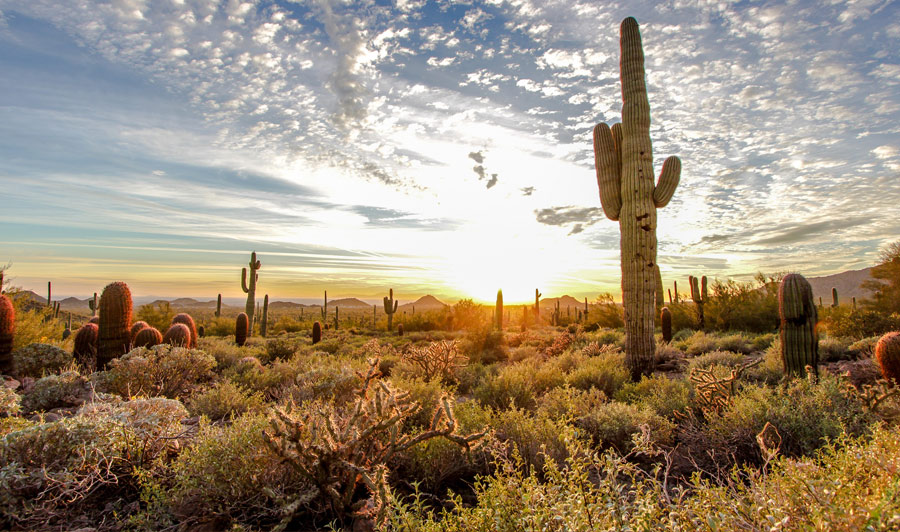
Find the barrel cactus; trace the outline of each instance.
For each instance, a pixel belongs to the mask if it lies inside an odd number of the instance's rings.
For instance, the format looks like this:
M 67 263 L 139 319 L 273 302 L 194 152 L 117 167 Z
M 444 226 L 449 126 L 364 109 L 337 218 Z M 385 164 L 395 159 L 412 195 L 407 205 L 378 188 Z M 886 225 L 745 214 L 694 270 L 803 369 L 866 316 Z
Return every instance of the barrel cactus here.
M 99 339 L 99 328 L 97 324 L 89 322 L 80 327 L 75 334 L 74 341 L 73 355 L 77 363 L 87 368 L 92 368 L 95 366 Z
M 242 312 L 236 317 L 235 326 L 235 338 L 236 344 L 240 347 L 244 346 L 248 335 L 250 326 L 249 317 L 246 313 Z
M 5 295 L 0 295 L 0 373 L 9 374 L 13 367 L 12 351 L 16 326 L 15 319 L 15 309 L 10 299 Z
M 142 328 L 133 338 L 132 343 L 133 348 L 145 347 L 146 348 L 152 347 L 163 343 L 163 336 L 161 332 L 155 328 L 150 326 Z
M 130 347 L 130 331 L 132 316 L 132 298 L 128 286 L 123 282 L 115 282 L 106 286 L 101 294 L 99 306 L 99 332 L 97 362 L 97 369 L 105 369 L 109 361 L 128 352 Z
M 316 321 L 313 325 L 312 332 L 312 344 L 315 344 L 321 341 L 322 334 L 322 330 L 320 322 Z
M 665 159 L 657 184 L 653 183 L 653 157 L 650 136 L 650 110 L 645 82 L 644 61 L 641 37 L 637 21 L 630 16 L 622 22 L 620 30 L 620 74 L 623 102 L 621 123 L 610 127 L 604 123 L 598 124 L 593 132 L 596 171 L 602 209 L 608 218 L 619 222 L 623 297 L 626 335 L 626 362 L 634 380 L 653 371 L 655 360 L 655 341 L 654 336 L 656 304 L 657 240 L 656 236 L 657 216 L 656 209 L 666 206 L 672 197 L 680 179 L 681 161 L 675 156 Z
M 130 334 L 132 339 L 143 329 L 151 326 L 145 321 L 140 320 L 131 325 Z
M 172 318 L 172 324 L 176 324 L 178 323 L 183 324 L 190 330 L 191 336 L 189 345 L 185 346 L 192 349 L 197 347 L 198 332 L 193 318 L 188 313 L 180 313 Z
M 801 274 L 792 274 L 785 275 L 779 288 L 778 295 L 781 335 L 782 358 L 786 374 L 806 376 L 806 365 L 812 368 L 816 376 L 818 376 L 818 340 L 816 328 L 817 322 L 817 311 L 811 285 Z
M 666 307 L 661 308 L 661 314 L 660 318 L 662 335 L 664 342 L 668 343 L 672 341 L 672 316 L 670 310 Z
M 889 381 L 893 380 L 900 385 L 900 332 L 889 332 L 880 338 L 875 347 L 875 356 L 877 361 L 880 366 L 883 377 Z
M 192 334 L 190 328 L 183 323 L 173 323 L 163 336 L 163 340 L 162 343 L 170 345 L 174 347 L 181 347 L 190 348 L 192 339 Z

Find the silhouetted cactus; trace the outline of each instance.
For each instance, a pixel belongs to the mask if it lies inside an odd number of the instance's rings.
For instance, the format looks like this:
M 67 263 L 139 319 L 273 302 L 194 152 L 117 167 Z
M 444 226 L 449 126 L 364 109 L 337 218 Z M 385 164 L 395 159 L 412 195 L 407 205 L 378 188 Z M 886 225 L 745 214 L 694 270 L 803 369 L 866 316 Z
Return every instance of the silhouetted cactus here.
M 707 282 L 706 276 L 702 276 L 698 283 L 698 278 L 693 276 L 689 276 L 689 282 L 691 290 L 691 297 L 696 306 L 698 314 L 699 329 L 705 329 L 704 305 L 708 299 Z
M 12 347 L 13 347 L 16 326 L 15 317 L 15 310 L 11 300 L 5 295 L 0 295 L 0 373 L 5 374 L 9 374 L 13 367 Z
M 71 329 L 72 319 L 71 313 L 67 313 L 67 319 L 65 328 L 62 335 L 62 340 L 66 340 L 70 337 L 72 333 Z
M 805 366 L 811 366 L 817 377 L 819 356 L 818 349 L 818 339 L 816 330 L 817 312 L 811 286 L 801 274 L 788 274 L 783 279 L 778 292 L 779 310 L 781 331 L 782 357 L 786 374 L 806 376 Z
M 324 291 L 324 297 L 323 306 L 321 310 L 321 317 L 324 322 L 327 317 L 327 291 L 328 290 Z
M 111 360 L 128 352 L 130 347 L 130 331 L 132 316 L 132 298 L 128 286 L 123 282 L 115 282 L 106 286 L 101 294 L 99 306 L 99 333 L 97 359 L 97 370 L 103 370 Z
M 268 317 L 268 313 L 269 297 L 267 293 L 264 298 L 264 301 L 260 326 L 260 334 L 263 338 L 267 336 Z
M 339 329 L 339 307 L 335 307 L 335 314 L 333 322 L 334 324 L 334 329 L 337 330 Z
M 502 290 L 498 290 L 496 298 L 495 313 L 495 325 L 498 331 L 503 329 L 503 299 Z
M 53 306 L 52 297 L 51 284 L 52 284 L 49 280 L 48 283 L 48 289 L 47 306 Z
M 240 347 L 244 346 L 248 336 L 250 327 L 249 316 L 245 313 L 241 311 L 236 318 L 235 325 L 235 338 L 236 344 Z
M 539 307 L 540 298 L 542 295 L 536 287 L 535 292 L 535 298 L 534 313 L 536 321 L 537 322 L 540 317 L 540 305 Z
M 217 303 L 216 307 L 215 316 L 217 318 L 221 316 L 221 312 L 222 298 L 221 294 L 218 294 L 217 299 Z
M 250 261 L 248 265 L 250 269 L 249 282 L 248 281 L 247 268 L 242 268 L 242 291 L 248 295 L 247 301 L 245 307 L 245 312 L 248 318 L 248 324 L 253 322 L 254 317 L 255 299 L 256 287 L 258 279 L 258 271 L 261 266 L 261 262 L 257 259 L 255 250 L 251 255 Z
M 392 328 L 393 314 L 397 311 L 399 301 L 395 301 L 393 298 L 393 291 L 391 288 L 389 291 L 389 297 L 384 297 L 383 302 L 384 310 L 387 316 L 388 322 L 387 327 L 389 331 L 393 329 Z
M 92 317 L 97 316 L 98 310 L 99 312 L 98 294 L 94 293 L 92 299 L 88 301 L 88 305 L 92 313 Z
M 316 321 L 313 325 L 312 330 L 312 344 L 315 344 L 321 341 L 322 333 L 322 328 L 320 322 Z
M 624 313 L 626 334 L 626 361 L 634 380 L 652 372 L 655 362 L 655 342 L 654 335 L 656 308 L 657 241 L 656 236 L 657 217 L 656 210 L 668 204 L 679 182 L 681 166 L 680 160 L 673 156 L 665 160 L 657 184 L 653 184 L 653 156 L 650 135 L 650 111 L 645 82 L 643 49 L 637 21 L 630 16 L 622 22 L 620 30 L 621 59 L 620 68 L 623 104 L 621 124 L 616 124 L 611 128 L 603 122 L 594 128 L 595 164 L 602 208 L 608 218 L 619 222 Z
M 199 338 L 203 338 L 205 335 L 205 330 L 203 325 L 197 327 L 198 335 Z
M 837 289 L 834 286 L 832 289 L 832 296 L 833 300 L 832 307 L 837 307 L 839 306 L 839 302 Z
M 895 383 L 900 384 L 900 332 L 889 332 L 881 337 L 877 343 L 875 349 L 875 356 L 880 366 L 883 377 L 889 381 L 893 380 Z
M 136 336 L 139 331 L 146 327 L 151 327 L 146 321 L 138 321 L 133 323 L 130 330 L 130 335 L 132 339 Z
M 133 339 L 132 344 L 133 348 L 144 347 L 149 348 L 164 343 L 164 339 L 162 333 L 155 328 L 148 325 L 137 332 Z
M 172 318 L 172 324 L 183 324 L 188 327 L 190 333 L 190 340 L 189 344 L 184 346 L 193 349 L 197 347 L 197 339 L 198 335 L 195 323 L 192 317 L 186 313 L 180 313 Z
M 163 336 L 162 343 L 170 345 L 174 347 L 181 347 L 190 348 L 192 336 L 190 328 L 185 323 L 173 323 Z
M 398 328 L 397 330 L 398 336 L 403 336 L 404 332 L 403 324 L 401 323 L 402 324 L 398 324 Z
M 667 343 L 672 342 L 672 316 L 670 310 L 666 307 L 661 308 L 661 315 L 660 319 L 661 323 L 661 328 L 663 340 Z
M 88 368 L 95 368 L 99 339 L 99 328 L 97 324 L 88 322 L 76 331 L 74 341 L 73 355 L 75 359 L 79 364 Z

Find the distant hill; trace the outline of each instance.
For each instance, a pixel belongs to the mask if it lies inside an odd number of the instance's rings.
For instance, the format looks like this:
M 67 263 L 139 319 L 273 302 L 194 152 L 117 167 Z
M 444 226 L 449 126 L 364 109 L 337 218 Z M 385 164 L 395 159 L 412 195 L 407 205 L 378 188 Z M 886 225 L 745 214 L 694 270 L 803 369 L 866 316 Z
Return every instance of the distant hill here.
M 558 300 L 561 309 L 569 307 L 583 309 L 584 307 L 584 300 L 580 301 L 569 295 L 565 295 L 557 298 L 542 298 L 540 301 L 540 306 L 542 309 L 546 308 L 555 309 Z
M 840 304 L 849 304 L 853 297 L 860 299 L 871 297 L 871 292 L 861 288 L 861 284 L 868 280 L 872 280 L 871 273 L 872 267 L 863 269 L 847 271 L 837 274 L 819 277 L 806 277 L 813 289 L 814 296 L 817 301 L 820 296 L 825 305 L 830 305 L 832 300 L 832 287 L 837 289 Z
M 371 308 L 371 305 L 360 300 L 356 298 L 341 298 L 343 299 L 332 300 L 328 302 L 328 307 L 353 308 Z
M 403 311 L 411 311 L 414 306 L 416 310 L 422 311 L 433 310 L 439 310 L 448 307 L 448 305 L 442 302 L 433 296 L 429 295 L 424 295 L 414 302 L 398 306 L 398 310 Z

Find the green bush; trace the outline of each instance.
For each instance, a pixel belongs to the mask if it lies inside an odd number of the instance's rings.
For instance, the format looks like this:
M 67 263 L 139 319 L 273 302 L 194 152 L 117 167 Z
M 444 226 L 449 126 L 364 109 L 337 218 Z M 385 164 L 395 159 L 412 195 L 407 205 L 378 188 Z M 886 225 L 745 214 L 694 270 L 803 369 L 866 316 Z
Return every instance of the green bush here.
M 850 344 L 847 348 L 856 358 L 870 358 L 874 356 L 874 348 L 881 336 L 871 336 L 857 341 Z
M 633 438 L 637 435 L 641 435 L 644 429 L 649 430 L 649 441 L 658 445 L 666 445 L 672 442 L 674 424 L 654 412 L 650 408 L 616 401 L 611 401 L 599 408 L 583 413 L 575 419 L 574 424 L 588 435 L 597 446 L 604 448 L 611 447 L 624 454 L 630 452 L 634 447 Z
M 58 373 L 64 369 L 74 366 L 74 359 L 71 353 L 54 345 L 43 343 L 33 343 L 15 350 L 12 354 L 15 375 L 22 377 L 32 377 L 39 378 L 45 375 Z
M 216 383 L 211 387 L 192 397 L 188 404 L 189 411 L 193 415 L 203 415 L 212 420 L 218 420 L 237 417 L 249 412 L 261 412 L 265 403 L 260 392 L 253 393 L 227 379 L 226 379 Z
M 20 396 L 12 389 L 6 386 L 0 385 L 0 417 L 16 415 L 21 411 Z
M 89 399 L 92 393 L 88 379 L 76 372 L 72 371 L 56 375 L 51 375 L 37 380 L 30 391 L 22 397 L 21 402 L 22 408 L 25 413 L 29 413 L 42 411 L 46 412 L 56 408 L 66 408 L 79 406 Z
M 833 308 L 829 308 L 823 321 L 824 328 L 830 336 L 839 337 L 845 337 L 857 340 L 873 336 L 880 336 L 887 332 L 894 331 L 900 329 L 900 314 L 893 314 L 889 315 L 871 310 L 854 310 L 846 305 Z
M 549 390 L 564 385 L 566 377 L 563 372 L 553 365 L 531 360 L 509 365 L 501 368 L 496 376 L 486 378 L 474 392 L 475 396 L 483 405 L 497 409 L 507 409 L 511 404 L 518 408 L 531 409 L 535 407 L 537 397 Z
M 293 356 L 297 349 L 297 341 L 293 339 L 283 338 L 270 339 L 265 343 L 265 347 L 267 355 L 266 361 L 278 359 L 282 359 L 286 360 Z
M 704 353 L 717 350 L 718 345 L 715 337 L 703 331 L 697 331 L 686 339 L 677 341 L 673 340 L 673 345 L 686 353 L 690 358 Z
M 509 350 L 506 342 L 504 333 L 493 329 L 489 327 L 482 327 L 468 333 L 460 343 L 460 351 L 468 356 L 470 362 L 474 363 L 491 364 L 509 359 Z
M 691 395 L 691 387 L 689 382 L 682 378 L 669 378 L 663 375 L 655 375 L 648 377 L 644 375 L 639 383 L 628 382 L 614 394 L 614 398 L 621 402 L 648 408 L 656 414 L 668 419 L 673 419 L 676 412 L 685 412 L 690 405 Z
M 155 304 L 148 304 L 140 306 L 137 310 L 134 317 L 134 321 L 144 321 L 149 325 L 164 333 L 170 326 L 177 312 L 172 308 L 168 302 L 160 302 Z
M 117 394 L 124 397 L 142 396 L 164 396 L 170 398 L 186 397 L 203 383 L 211 379 L 216 362 L 212 356 L 200 350 L 175 347 L 163 344 L 149 348 L 137 348 L 117 359 L 110 362 L 110 369 L 95 374 L 98 388 L 103 391 Z
M 744 362 L 744 358 L 741 354 L 725 351 L 712 351 L 693 358 L 688 361 L 687 375 L 694 369 L 708 369 L 713 366 L 724 366 L 732 368 L 739 366 Z
M 821 363 L 848 359 L 852 356 L 847 347 L 852 343 L 852 340 L 844 338 L 836 338 L 829 336 L 819 340 L 819 359 Z
M 566 382 L 573 388 L 585 390 L 592 388 L 600 389 L 608 397 L 612 397 L 617 390 L 630 378 L 630 374 L 624 364 L 624 354 L 620 352 L 611 352 L 603 355 L 587 358 L 567 376 Z
M 517 408 L 497 412 L 491 425 L 499 442 L 503 443 L 510 450 L 515 449 L 523 461 L 523 465 L 541 475 L 548 461 L 552 461 L 558 464 L 563 464 L 568 457 L 568 453 L 563 436 L 567 431 L 565 420 L 549 418 L 544 412 L 533 413 Z

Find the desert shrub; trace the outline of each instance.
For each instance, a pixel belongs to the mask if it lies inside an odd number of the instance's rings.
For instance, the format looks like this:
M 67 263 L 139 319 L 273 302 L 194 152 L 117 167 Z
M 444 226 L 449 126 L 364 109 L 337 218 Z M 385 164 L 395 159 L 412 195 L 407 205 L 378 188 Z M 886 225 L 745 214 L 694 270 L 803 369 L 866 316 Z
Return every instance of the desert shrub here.
M 874 348 L 881 336 L 871 336 L 859 340 L 848 345 L 847 349 L 857 358 L 872 357 L 874 354 Z
M 490 315 L 488 311 L 485 307 L 476 304 L 470 299 L 462 299 L 453 306 L 451 311 L 452 317 L 452 325 L 454 330 L 468 330 L 485 329 L 490 327 Z
M 663 375 L 654 375 L 649 377 L 644 375 L 638 383 L 627 382 L 616 393 L 614 397 L 617 401 L 648 408 L 657 414 L 668 419 L 673 419 L 675 412 L 684 412 L 690 404 L 691 394 L 691 386 L 687 380 L 680 378 L 671 379 Z
M 310 325 L 304 321 L 300 321 L 289 314 L 281 314 L 277 319 L 270 321 L 269 328 L 270 334 L 279 334 L 284 332 L 291 333 L 302 332 L 309 329 Z M 231 326 L 233 333 L 234 324 L 234 320 L 232 320 Z
M 477 474 L 488 474 L 490 457 L 482 448 L 468 451 L 451 441 L 440 438 L 425 441 L 407 450 L 395 460 L 397 475 L 408 482 L 419 482 L 422 489 L 437 494 L 441 488 L 456 484 L 460 481 L 470 479 Z M 475 401 L 457 404 L 454 410 L 460 432 L 466 434 L 481 431 L 490 426 L 492 418 L 491 412 L 481 406 Z M 427 430 L 424 426 L 419 432 Z
M 532 409 L 535 405 L 537 397 L 549 390 L 564 385 L 566 379 L 565 374 L 552 364 L 543 364 L 537 361 L 526 361 L 502 367 L 496 376 L 485 379 L 479 387 L 475 390 L 474 395 L 483 405 L 497 409 L 508 408 L 511 404 L 518 408 Z
M 489 366 L 479 363 L 469 364 L 461 368 L 457 372 L 457 391 L 461 394 L 471 394 L 483 384 L 487 380 L 493 377 L 498 371 L 496 366 Z
M 265 344 L 265 348 L 267 356 L 266 360 L 287 359 L 291 357 L 297 350 L 296 340 L 285 338 L 278 338 L 269 340 Z
M 779 340 L 777 335 L 773 333 L 768 333 L 755 336 L 750 341 L 752 351 L 764 351 L 770 347 L 774 343 L 778 342 Z
M 552 344 L 544 350 L 544 356 L 548 358 L 557 357 L 567 350 L 574 340 L 573 336 L 567 332 L 564 332 L 555 336 Z
M 5 416 L 10 416 L 18 414 L 21 410 L 20 397 L 14 390 L 6 386 L 0 385 L 0 417 Z
M 848 359 L 850 355 L 848 347 L 853 341 L 845 338 L 836 338 L 829 336 L 819 340 L 819 358 L 820 362 L 829 362 Z
M 13 341 L 13 350 L 35 343 L 56 343 L 61 338 L 65 325 L 64 320 L 51 318 L 51 308 L 37 305 L 25 294 L 14 288 L 9 288 L 3 291 L 11 300 L 15 309 L 16 317 L 16 329 Z
M 889 315 L 871 310 L 854 310 L 846 305 L 829 309 L 822 323 L 830 336 L 839 337 L 845 337 L 857 340 L 872 336 L 880 336 L 887 332 L 900 329 L 900 315 L 896 314 Z
M 781 354 L 780 340 L 779 339 L 764 351 L 762 361 L 759 365 L 749 368 L 743 372 L 740 378 L 743 381 L 753 381 L 773 385 L 778 383 L 784 376 L 782 359 Z
M 714 336 L 703 331 L 697 331 L 686 339 L 679 341 L 675 341 L 673 336 L 673 345 L 686 353 L 690 357 L 696 356 L 708 352 L 717 350 L 718 346 L 716 339 Z
M 611 328 L 613 329 L 625 326 L 620 306 L 615 303 L 611 294 L 606 293 L 600 295 L 594 303 L 589 308 L 587 317 L 585 318 L 584 327 L 586 331 L 594 331 L 600 328 Z
M 159 302 L 155 304 L 148 304 L 140 306 L 136 312 L 134 318 L 135 322 L 139 320 L 144 321 L 150 326 L 162 331 L 168 330 L 176 313 L 171 307 L 168 302 Z
M 139 395 L 154 396 L 160 395 L 171 398 L 186 397 L 201 384 L 212 377 L 212 370 L 216 365 L 214 357 L 202 351 L 164 345 L 160 345 L 150 348 L 137 348 L 110 363 L 110 369 L 96 374 L 96 381 L 100 390 L 126 397 Z
M 120 424 L 107 419 L 97 419 L 77 416 L 50 423 L 36 424 L 8 434 L 0 442 L 0 510 L 0 523 L 4 528 L 39 529 L 70 529 L 104 520 L 97 514 L 113 512 L 104 508 L 115 509 L 115 504 L 107 505 L 110 491 L 131 468 L 125 457 L 127 435 Z
M 744 358 L 741 354 L 725 351 L 712 351 L 693 358 L 688 361 L 688 368 L 687 373 L 694 369 L 707 369 L 716 365 L 730 367 L 737 367 L 743 363 Z
M 251 414 L 236 418 L 231 425 L 222 427 L 203 424 L 194 442 L 183 451 L 172 465 L 174 481 L 172 486 L 155 506 L 148 508 L 146 518 L 152 522 L 160 518 L 152 514 L 169 513 L 169 519 L 187 528 L 197 527 L 204 522 L 222 530 L 241 524 L 270 528 L 282 517 L 282 504 L 290 495 L 310 493 L 311 487 L 279 455 L 266 445 L 264 432 L 270 425 L 265 415 Z M 157 523 L 152 529 L 163 528 Z
M 452 315 L 450 310 L 433 310 L 431 311 L 418 311 L 414 314 L 408 313 L 401 316 L 395 316 L 395 321 L 403 324 L 405 332 L 422 331 L 430 331 L 450 328 L 452 324 Z
M 613 345 L 621 349 L 624 347 L 625 335 L 622 331 L 608 329 L 604 329 L 590 335 L 589 338 L 593 341 L 597 342 L 601 347 L 607 345 Z
M 698 316 L 696 306 L 691 302 L 681 302 L 667 305 L 671 314 L 673 331 L 688 331 L 688 336 L 693 333 L 698 326 Z M 678 339 L 678 335 L 674 334 L 672 339 Z
M 54 345 L 43 343 L 34 343 L 17 349 L 12 353 L 14 370 L 17 376 L 25 377 L 25 376 L 38 378 L 50 374 L 56 373 L 74 364 L 74 359 L 71 353 Z
M 22 409 L 26 413 L 51 410 L 57 408 L 65 408 L 79 406 L 91 397 L 91 389 L 87 378 L 74 371 L 70 371 L 57 375 L 51 375 L 37 380 L 29 393 L 25 394 L 21 400 Z
M 510 350 L 509 362 L 518 362 L 530 359 L 534 359 L 540 355 L 540 351 L 535 346 L 527 345 L 521 345 Z
M 497 440 L 506 446 L 509 454 L 514 448 L 521 458 L 525 467 L 535 471 L 540 475 L 544 470 L 548 459 L 558 464 L 563 464 L 568 456 L 568 452 L 562 435 L 566 433 L 566 424 L 564 420 L 551 418 L 544 412 L 533 413 L 516 408 L 496 412 L 492 424 Z
M 331 338 L 329 339 L 323 340 L 314 346 L 316 350 L 322 352 L 333 355 L 337 353 L 340 349 L 342 345 L 341 341 L 336 338 Z
M 596 409 L 601 408 L 609 400 L 603 392 L 595 388 L 584 390 L 573 389 L 567 385 L 550 391 L 539 399 L 538 406 L 538 412 L 547 416 L 552 419 L 572 419 Z
M 727 351 L 744 354 L 748 354 L 754 351 L 751 340 L 743 334 L 739 333 L 735 333 L 735 334 L 723 335 L 716 338 L 716 349 L 722 351 Z
M 262 410 L 264 401 L 261 393 L 257 392 L 253 393 L 229 380 L 225 379 L 216 383 L 211 387 L 192 397 L 188 404 L 189 411 L 193 415 L 203 415 L 212 420 L 218 420 L 237 417 L 249 412 L 258 412 Z
M 229 380 L 253 394 L 257 393 L 261 394 L 267 399 L 272 400 L 280 398 L 285 394 L 288 387 L 292 386 L 300 370 L 297 366 L 290 362 L 278 361 L 269 366 L 263 366 L 255 357 L 245 357 L 224 371 L 222 375 Z
M 361 382 L 353 366 L 348 362 L 344 362 L 333 360 L 329 363 L 302 370 L 296 375 L 293 385 L 285 391 L 286 396 L 298 404 L 321 399 L 331 401 L 337 404 L 342 404 L 352 399 Z
M 468 355 L 470 362 L 476 363 L 491 364 L 509 359 L 509 351 L 505 341 L 504 332 L 495 330 L 489 327 L 481 327 L 481 328 L 470 331 L 461 342 L 459 347 L 461 352 Z
M 233 341 L 233 336 L 235 332 L 235 317 L 231 317 L 220 316 L 204 320 L 205 336 L 210 337 L 222 337 L 231 336 Z
M 710 293 L 708 299 L 704 304 L 705 324 L 708 328 L 721 331 L 734 330 L 741 330 L 757 332 L 767 332 L 773 330 L 778 320 L 777 291 L 780 275 L 767 278 L 759 273 L 754 282 L 742 283 L 731 280 L 715 280 L 710 287 Z
M 393 377 L 391 382 L 397 390 L 401 390 L 409 394 L 409 398 L 419 406 L 419 411 L 404 420 L 404 429 L 413 430 L 428 428 L 431 422 L 431 417 L 439 406 L 441 397 L 446 394 L 439 380 L 435 379 L 427 380 L 421 377 L 405 378 Z
M 446 383 L 455 381 L 455 372 L 467 362 L 467 358 L 459 351 L 458 342 L 454 341 L 430 342 L 427 346 L 419 347 L 414 347 L 401 355 L 402 360 L 416 369 L 415 374 L 427 379 L 437 378 Z
M 674 424 L 647 407 L 611 401 L 599 408 L 580 414 L 574 421 L 575 426 L 585 431 L 590 437 L 596 446 L 603 448 L 611 447 L 622 453 L 630 452 L 634 448 L 633 437 L 637 435 L 641 435 L 643 430 L 648 430 L 649 440 L 655 444 L 670 444 L 673 434 Z
M 662 341 L 658 341 L 656 345 L 656 352 L 655 356 L 657 363 L 672 362 L 680 360 L 684 358 L 684 353 L 669 343 L 666 343 Z
M 738 463 L 761 464 L 763 460 L 756 437 L 769 421 L 781 435 L 780 453 L 793 457 L 811 454 L 829 441 L 844 435 L 856 436 L 868 433 L 875 418 L 859 401 L 846 393 L 844 381 L 821 371 L 818 385 L 807 379 L 794 379 L 775 388 L 746 384 L 721 413 L 710 413 L 704 426 L 696 433 L 688 434 L 684 440 L 692 449 L 708 456 L 714 455 L 722 459 L 715 465 L 726 468 L 732 467 L 731 456 Z
M 620 352 L 612 352 L 599 356 L 588 358 L 568 375 L 566 381 L 573 388 L 585 390 L 591 388 L 596 388 L 602 391 L 608 397 L 612 397 L 617 390 L 630 378 L 630 374 L 624 364 L 624 354 Z
M 268 360 L 268 354 L 265 349 L 264 345 L 247 343 L 244 347 L 239 347 L 234 343 L 233 338 L 211 338 L 207 337 L 199 339 L 198 346 L 199 348 L 215 358 L 217 365 L 217 370 L 221 371 L 235 364 L 245 357 L 252 356 L 261 361 Z

